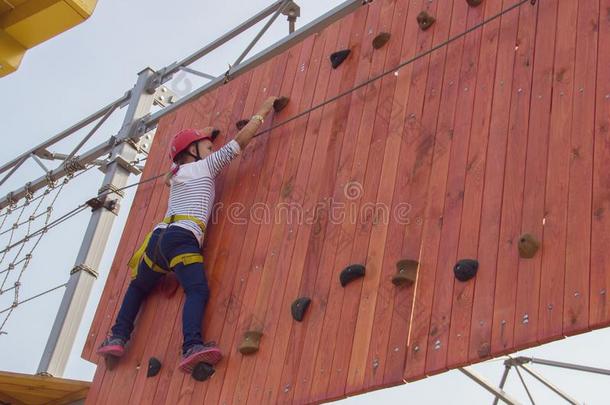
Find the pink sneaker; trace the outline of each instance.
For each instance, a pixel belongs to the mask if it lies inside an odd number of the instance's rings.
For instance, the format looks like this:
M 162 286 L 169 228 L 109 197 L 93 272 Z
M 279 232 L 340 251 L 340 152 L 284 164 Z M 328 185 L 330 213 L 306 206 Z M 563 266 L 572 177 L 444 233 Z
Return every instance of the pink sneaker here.
M 220 350 L 213 341 L 200 345 L 195 345 L 188 349 L 179 365 L 179 368 L 186 373 L 191 373 L 193 369 L 197 364 L 202 362 L 214 365 L 218 363 L 222 358 L 222 354 Z
M 105 339 L 101 345 L 97 350 L 97 354 L 104 356 L 122 357 L 125 352 L 125 347 L 126 343 L 124 339 L 117 337 L 110 336 Z

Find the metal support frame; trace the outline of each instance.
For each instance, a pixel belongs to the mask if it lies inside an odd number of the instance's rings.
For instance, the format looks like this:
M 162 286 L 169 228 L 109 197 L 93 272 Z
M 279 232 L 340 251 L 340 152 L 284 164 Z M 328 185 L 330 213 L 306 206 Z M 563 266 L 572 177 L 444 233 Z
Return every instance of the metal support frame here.
M 502 396 L 498 395 L 499 392 L 504 393 L 503 389 L 506 383 L 508 375 L 513 366 L 516 370 L 528 396 L 533 404 L 534 402 L 533 398 L 521 374 L 520 369 L 525 371 L 568 403 L 575 405 L 582 404 L 553 384 L 539 373 L 527 365 L 529 363 L 561 368 L 610 376 L 610 370 L 568 363 L 522 356 L 513 358 L 509 357 L 504 363 L 505 368 L 498 388 L 496 388 L 471 371 L 464 369 L 459 369 L 464 373 L 495 396 L 493 405 L 497 405 L 499 400 L 506 401 Z
M 500 388 L 497 388 L 477 373 L 467 368 L 459 368 L 459 370 L 479 385 L 492 394 L 496 397 L 496 400 L 500 399 L 507 404 L 512 405 L 520 405 L 521 403 L 512 397 Z
M 96 275 L 116 214 L 112 209 L 95 209 L 92 214 L 84 239 L 77 257 L 74 269 L 80 270 L 71 272 L 67 287 L 41 360 L 38 369 L 38 373 L 48 373 L 55 376 L 62 376 L 70 354 L 76 334 L 82 318 Z M 123 142 L 130 136 L 132 127 L 134 123 L 150 112 L 155 96 L 147 93 L 146 87 L 154 73 L 150 68 L 139 73 L 138 80 L 132 92 L 128 110 L 125 117 L 123 126 L 117 137 L 118 143 L 112 150 L 111 163 L 108 165 L 102 188 L 110 189 L 124 187 L 131 173 L 121 164 L 119 160 L 132 161 L 137 157 L 138 150 L 128 142 Z M 122 199 L 121 194 L 110 194 L 105 196 L 100 206 L 106 207 L 104 203 L 112 197 L 115 205 Z

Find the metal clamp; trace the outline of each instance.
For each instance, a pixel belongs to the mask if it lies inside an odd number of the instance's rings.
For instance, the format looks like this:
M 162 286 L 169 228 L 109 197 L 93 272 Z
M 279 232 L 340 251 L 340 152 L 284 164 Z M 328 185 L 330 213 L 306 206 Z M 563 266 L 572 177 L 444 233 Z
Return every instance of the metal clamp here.
M 92 208 L 92 211 L 96 211 L 101 208 L 104 208 L 113 213 L 117 216 L 120 206 L 117 200 L 109 200 L 99 197 L 95 197 L 88 200 L 86 204 Z
M 96 278 L 97 278 L 99 274 L 97 271 L 85 264 L 80 264 L 74 266 L 70 273 L 71 276 L 81 271 L 84 271 L 89 274 Z

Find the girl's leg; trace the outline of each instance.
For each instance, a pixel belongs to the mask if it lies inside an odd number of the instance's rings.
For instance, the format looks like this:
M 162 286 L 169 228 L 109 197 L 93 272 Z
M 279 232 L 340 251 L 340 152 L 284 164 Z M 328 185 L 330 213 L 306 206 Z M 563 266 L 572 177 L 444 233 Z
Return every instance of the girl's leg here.
M 115 325 L 112 328 L 112 336 L 121 338 L 126 341 L 129 340 L 134 327 L 134 322 L 142 303 L 155 286 L 158 281 L 164 274 L 152 271 L 143 261 L 139 266 L 136 278 L 131 281 L 129 285 L 118 314 Z
M 179 264 L 174 267 L 174 271 L 179 281 L 185 292 L 186 297 L 184 302 L 182 319 L 184 340 L 182 349 L 184 354 L 194 345 L 203 344 L 201 329 L 202 320 L 209 297 L 209 288 L 202 262 L 188 265 Z

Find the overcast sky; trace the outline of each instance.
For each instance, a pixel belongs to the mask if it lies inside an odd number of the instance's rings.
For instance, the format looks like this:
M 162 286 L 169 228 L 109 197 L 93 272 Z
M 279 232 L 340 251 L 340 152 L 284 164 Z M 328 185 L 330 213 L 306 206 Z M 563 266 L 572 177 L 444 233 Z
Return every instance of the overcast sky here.
M 0 80 L 0 135 L 4 143 L 0 148 L 0 163 L 6 162 L 117 98 L 134 85 L 137 72 L 148 66 L 158 69 L 186 56 L 271 4 L 272 0 L 255 0 L 221 3 L 205 0 L 184 0 L 172 2 L 156 0 L 101 0 L 89 21 L 29 51 L 17 73 Z M 6 327 L 7 334 L 0 337 L 0 370 L 28 373 L 35 372 L 62 295 L 62 289 L 16 308 Z M 35 252 L 32 262 L 23 274 L 19 298 L 24 299 L 68 280 L 90 213 L 86 211 L 48 233 Z M 418 382 L 340 401 L 345 404 L 362 404 L 377 400 L 387 404 L 469 404 L 492 403 L 491 396 L 458 372 L 453 371 Z M 609 331 L 602 330 L 527 351 L 524 355 L 610 368 Z M 95 366 L 79 358 L 80 352 L 101 292 L 133 195 L 132 190 L 125 200 L 104 256 L 103 263 L 69 362 L 66 377 L 90 381 Z M 557 385 L 579 400 L 591 404 L 607 403 L 609 377 L 534 366 Z M 101 172 L 93 170 L 66 185 L 54 208 L 56 217 L 96 194 L 102 180 Z M 252 29 L 194 66 L 207 73 L 219 75 L 236 59 L 255 33 Z M 300 27 L 339 4 L 339 0 L 301 0 Z M 43 174 L 39 168 L 32 164 L 23 167 L 0 190 L 2 196 Z M 288 32 L 285 17 L 281 17 L 251 54 L 259 51 L 279 40 Z M 559 403 L 559 398 L 530 378 L 525 377 L 537 403 Z M 492 382 L 497 383 L 503 370 L 501 359 L 473 367 Z M 121 114 L 117 114 L 90 143 L 96 144 L 115 134 L 121 121 Z M 203 82 L 180 75 L 169 87 L 181 94 Z M 525 403 L 529 402 L 514 371 L 506 388 L 509 393 Z M 10 233 L 1 235 L 15 220 L 14 216 L 0 229 L 0 246 L 6 246 Z M 0 296 L 0 310 L 10 306 L 14 298 L 11 291 Z M 54 151 L 68 153 L 78 140 L 70 140 Z M 9 254 L 0 264 L 1 271 L 12 258 Z M 30 206 L 22 219 L 32 214 Z M 45 210 L 49 197 L 39 208 Z M 16 280 L 8 279 L 8 287 Z M 23 226 L 15 235 L 25 231 Z

